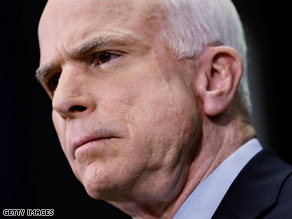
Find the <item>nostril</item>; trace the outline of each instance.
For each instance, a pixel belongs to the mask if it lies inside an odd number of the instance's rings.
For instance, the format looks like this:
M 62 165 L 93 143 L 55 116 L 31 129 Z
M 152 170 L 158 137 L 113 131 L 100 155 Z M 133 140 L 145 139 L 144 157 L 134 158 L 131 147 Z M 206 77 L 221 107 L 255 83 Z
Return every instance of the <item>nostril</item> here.
M 69 112 L 82 112 L 86 110 L 87 108 L 83 106 L 75 105 L 77 106 L 73 106 L 69 108 Z

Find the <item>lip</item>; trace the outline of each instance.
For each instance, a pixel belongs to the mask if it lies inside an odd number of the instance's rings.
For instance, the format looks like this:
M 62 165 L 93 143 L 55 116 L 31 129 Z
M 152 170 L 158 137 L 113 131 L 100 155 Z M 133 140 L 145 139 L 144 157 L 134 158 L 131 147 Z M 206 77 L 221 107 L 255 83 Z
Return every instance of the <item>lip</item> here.
M 78 138 L 77 140 L 73 142 L 72 147 L 73 145 L 72 150 L 73 154 L 75 154 L 75 151 L 79 148 L 88 144 L 92 142 L 100 142 L 113 139 L 119 137 L 109 134 L 101 136 L 94 135 L 91 135 Z

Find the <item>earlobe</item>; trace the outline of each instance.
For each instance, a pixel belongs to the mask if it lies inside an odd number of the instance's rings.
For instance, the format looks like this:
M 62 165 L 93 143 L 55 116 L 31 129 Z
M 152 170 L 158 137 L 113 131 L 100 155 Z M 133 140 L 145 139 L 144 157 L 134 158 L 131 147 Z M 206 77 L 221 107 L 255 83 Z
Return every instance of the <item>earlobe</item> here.
M 203 107 L 206 115 L 211 116 L 216 116 L 226 111 L 231 104 L 234 98 L 242 76 L 243 70 L 243 65 L 242 60 L 240 56 L 237 51 L 230 47 L 224 46 L 220 46 L 216 47 L 208 47 L 204 49 L 199 59 L 202 58 L 199 62 L 198 68 L 201 73 L 203 72 L 205 78 L 207 79 L 204 88 L 200 87 L 201 97 L 203 100 Z

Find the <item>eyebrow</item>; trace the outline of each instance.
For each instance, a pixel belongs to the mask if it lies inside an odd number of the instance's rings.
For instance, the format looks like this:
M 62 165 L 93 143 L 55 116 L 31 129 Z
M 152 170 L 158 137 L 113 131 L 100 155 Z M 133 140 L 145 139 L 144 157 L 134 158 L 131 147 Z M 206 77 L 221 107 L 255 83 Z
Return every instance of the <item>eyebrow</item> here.
M 81 43 L 81 45 L 71 50 L 69 53 L 71 57 L 79 57 L 95 49 L 100 49 L 104 47 L 112 45 L 121 46 L 129 45 L 130 41 L 132 45 L 132 42 L 138 40 L 133 35 L 127 34 L 117 35 L 109 34 L 105 33 L 85 41 L 85 42 Z M 52 65 L 48 64 L 44 64 L 39 67 L 36 71 L 36 77 L 40 83 L 44 83 L 43 82 L 48 74 L 55 69 Z M 124 39 L 127 38 L 127 40 Z
M 40 83 L 43 83 L 45 79 L 46 75 L 50 74 L 48 73 L 52 71 L 52 67 L 50 65 L 46 64 L 45 64 L 41 66 L 36 70 L 36 74 L 35 76 Z
M 133 36 L 134 35 L 126 34 L 122 34 L 120 35 L 104 33 L 105 34 L 101 34 L 88 40 L 87 40 L 79 46 L 71 51 L 70 54 L 73 56 L 78 56 L 83 55 L 89 52 L 94 49 L 100 49 L 104 47 L 111 46 L 124 46 L 129 45 L 129 42 L 133 43 L 132 42 L 138 39 Z
M 71 54 L 76 55 L 81 55 L 86 53 L 96 48 L 100 48 L 107 45 L 112 44 L 112 41 L 114 41 L 114 38 L 108 35 L 100 35 L 102 36 L 94 37 L 94 38 L 87 41 L 80 46 L 79 46 L 71 52 Z

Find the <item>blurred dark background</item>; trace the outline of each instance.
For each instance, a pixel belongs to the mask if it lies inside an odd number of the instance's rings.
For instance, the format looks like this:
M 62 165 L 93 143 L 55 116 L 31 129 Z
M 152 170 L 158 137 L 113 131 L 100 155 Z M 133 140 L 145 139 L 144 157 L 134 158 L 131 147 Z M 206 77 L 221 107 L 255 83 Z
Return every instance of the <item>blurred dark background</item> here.
M 82 218 L 121 218 L 126 217 L 120 211 L 101 201 L 97 201 L 90 198 L 72 173 L 60 146 L 51 121 L 51 103 L 47 95 L 35 79 L 34 74 L 39 62 L 39 53 L 37 37 L 38 21 L 47 0 L 28 1 L 22 0 L 11 0 L 1 4 L 0 23 L 1 32 L 0 37 L 0 64 L 0 113 L 1 118 L 0 151 L 0 186 L 0 216 L 4 208 L 24 208 L 55 209 L 55 216 L 82 216 Z M 256 127 L 260 139 L 265 146 L 271 147 L 287 162 L 292 163 L 292 158 L 290 138 L 291 124 L 290 107 L 291 96 L 290 67 L 291 62 L 290 21 L 288 1 L 279 3 L 269 0 L 233 0 L 240 14 L 245 27 L 249 47 L 250 63 L 250 72 L 249 76 L 254 110 L 252 121 Z M 106 216 L 98 216 L 105 212 Z

